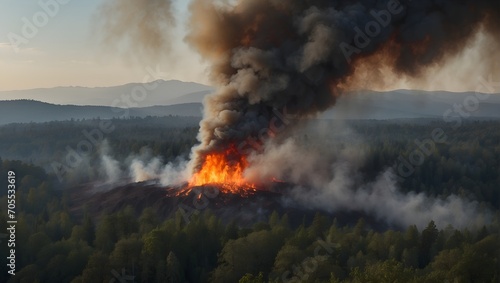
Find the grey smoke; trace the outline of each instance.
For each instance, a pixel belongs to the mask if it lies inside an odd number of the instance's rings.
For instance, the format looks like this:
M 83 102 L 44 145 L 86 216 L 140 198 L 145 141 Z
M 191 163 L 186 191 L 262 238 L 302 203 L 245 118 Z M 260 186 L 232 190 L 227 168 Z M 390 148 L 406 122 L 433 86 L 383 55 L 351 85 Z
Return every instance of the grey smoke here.
M 174 14 L 172 0 L 111 0 L 104 2 L 100 8 L 99 15 L 97 19 L 99 32 L 106 47 L 113 47 L 113 52 L 120 50 L 126 54 L 129 59 L 132 54 L 143 60 L 157 58 L 170 49 L 173 30 L 176 24 Z M 127 49 L 121 50 L 124 45 Z
M 387 75 L 382 69 L 389 69 L 401 79 L 423 77 L 430 68 L 442 64 L 468 47 L 477 34 L 482 33 L 491 39 L 490 43 L 499 48 L 500 31 L 500 5 L 498 1 L 482 0 L 446 1 L 401 1 L 391 0 L 325 1 L 321 0 L 301 1 L 270 1 L 266 0 L 236 1 L 232 5 L 220 6 L 204 0 L 194 0 L 191 6 L 190 32 L 186 38 L 205 59 L 212 63 L 211 73 L 214 80 L 220 84 L 219 90 L 205 101 L 205 116 L 199 134 L 200 145 L 193 149 L 193 170 L 197 170 L 202 163 L 205 155 L 213 151 L 221 151 L 231 143 L 239 143 L 259 135 L 259 130 L 269 125 L 273 109 L 286 109 L 298 118 L 310 117 L 334 105 L 337 97 L 349 89 L 358 87 L 361 80 L 368 87 L 384 82 Z M 377 32 L 373 32 L 373 24 L 378 25 Z M 353 51 L 346 53 L 346 45 Z M 372 25 L 372 32 L 365 29 Z M 491 58 L 489 65 L 496 60 Z
M 130 176 L 134 182 L 141 182 L 154 179 L 160 174 L 160 169 L 161 163 L 158 158 L 154 158 L 147 163 L 146 163 L 141 160 L 137 159 L 132 160 L 130 167 Z
M 112 158 L 112 157 L 108 155 L 104 155 L 101 157 L 101 161 L 102 167 L 106 176 L 106 182 L 110 183 L 114 183 L 118 181 L 122 178 L 122 173 L 120 169 L 120 163 Z
M 98 151 L 99 149 L 100 163 L 100 169 L 99 171 L 101 174 L 100 178 L 104 178 L 104 182 L 112 184 L 117 182 L 124 178 L 124 175 L 120 166 L 120 162 L 116 160 L 112 157 L 113 153 L 111 148 L 107 139 L 105 139 L 99 146 Z
M 286 110 L 297 118 L 312 117 L 334 105 L 338 96 L 357 86 L 362 78 L 365 88 L 387 81 L 383 69 L 388 69 L 401 80 L 419 78 L 464 50 L 479 33 L 485 34 L 493 50 L 498 50 L 500 40 L 500 1 L 496 0 L 431 0 L 411 1 L 378 0 L 336 1 L 314 0 L 301 1 L 279 0 L 248 0 L 230 1 L 230 5 L 220 5 L 220 1 L 192 0 L 190 7 L 191 16 L 186 40 L 211 66 L 211 78 L 220 86 L 218 91 L 206 99 L 203 119 L 198 137 L 200 144 L 193 149 L 190 167 L 193 173 L 202 165 L 206 154 L 216 151 L 222 151 L 230 144 L 238 144 L 252 138 L 258 138 L 261 130 L 268 128 L 275 110 Z M 383 179 L 367 185 L 357 184 L 356 170 L 348 167 L 363 161 L 346 158 L 349 163 L 336 156 L 328 155 L 328 150 L 288 151 L 296 148 L 286 143 L 270 146 L 262 152 L 253 152 L 252 165 L 247 174 L 253 178 L 261 178 L 270 172 L 290 177 L 298 183 L 306 183 L 309 189 L 318 190 L 310 197 L 297 193 L 295 198 L 305 204 L 334 209 L 329 203 L 343 207 L 334 197 L 349 203 L 342 204 L 347 209 L 365 209 L 396 223 L 411 222 L 411 213 L 421 213 L 423 220 L 413 219 L 421 224 L 428 215 L 424 211 L 432 211 L 441 218 L 435 219 L 438 223 L 449 222 L 459 226 L 465 224 L 462 219 L 474 219 L 475 204 L 453 197 L 443 201 L 420 195 L 402 195 L 395 188 L 389 172 L 382 172 Z M 170 1 L 123 1 L 134 9 L 115 9 L 116 15 L 111 15 L 105 27 L 111 38 L 119 40 L 130 36 L 130 40 L 141 44 L 137 49 L 158 52 L 168 50 L 169 43 L 158 31 L 171 21 Z M 373 13 L 382 11 L 394 3 L 401 4 L 402 11 L 392 15 L 390 23 L 361 47 L 355 43 L 359 32 L 374 20 Z M 147 18 L 130 13 L 138 10 L 151 15 L 164 10 L 165 15 L 150 17 L 146 25 L 137 25 Z M 359 49 L 348 59 L 340 47 L 343 42 Z M 137 176 L 143 176 L 142 171 L 160 172 L 147 164 L 136 163 Z M 492 52 L 484 62 L 492 65 L 498 62 L 498 52 Z M 388 198 L 389 208 L 382 206 L 385 201 L 380 195 Z M 406 207 L 409 214 L 398 211 L 397 207 Z M 457 209 L 465 209 L 462 215 Z
M 437 226 L 441 228 L 451 225 L 456 228 L 478 228 L 490 222 L 491 218 L 488 211 L 481 212 L 478 202 L 466 200 L 456 195 L 452 195 L 445 198 L 437 198 L 428 196 L 423 193 L 415 193 L 411 192 L 406 194 L 399 191 L 393 172 L 389 170 L 382 172 L 374 182 L 357 187 L 350 181 L 353 175 L 348 166 L 340 164 L 334 164 L 332 171 L 333 178 L 328 182 L 318 189 L 313 189 L 299 186 L 292 189 L 291 196 L 296 202 L 309 208 L 325 210 L 329 212 L 344 211 L 361 211 L 389 224 L 404 228 L 414 224 L 421 229 L 425 228 L 429 221 L 434 220 Z
M 122 183 L 125 181 L 139 182 L 150 181 L 156 181 L 166 186 L 174 184 L 180 184 L 188 180 L 188 174 L 186 174 L 187 161 L 181 158 L 179 158 L 171 162 L 164 164 L 161 158 L 152 156 L 151 151 L 146 148 L 142 148 L 139 154 L 132 154 L 122 160 L 115 159 L 107 141 L 103 141 L 100 150 L 101 155 L 100 159 L 100 168 L 103 175 L 102 177 L 105 184 Z
M 412 80 L 424 77 L 467 49 L 480 34 L 489 39 L 475 42 L 491 46 L 481 59 L 482 70 L 498 70 L 500 39 L 500 2 L 496 0 L 445 0 L 441 1 L 383 0 L 330 1 L 320 0 L 295 1 L 285 0 L 254 0 L 220 1 L 192 0 L 189 7 L 190 14 L 185 41 L 210 64 L 210 76 L 220 88 L 205 101 L 204 117 L 198 138 L 201 144 L 193 149 L 191 167 L 194 172 L 201 166 L 207 153 L 225 150 L 230 143 L 237 144 L 258 136 L 261 128 L 269 126 L 273 110 L 281 111 L 285 109 L 299 118 L 311 117 L 333 106 L 338 96 L 352 89 L 379 87 L 386 82 L 394 82 L 393 76 L 397 76 L 398 81 Z M 175 24 L 171 0 L 114 0 L 101 7 L 101 30 L 110 43 L 129 41 L 132 53 L 148 53 L 158 57 L 169 52 L 171 27 Z M 350 55 L 346 57 L 346 46 L 350 46 Z M 366 30 L 371 25 L 371 32 Z
M 298 185 L 291 185 L 285 197 L 306 208 L 315 209 L 334 213 L 343 211 L 364 212 L 390 225 L 404 228 L 414 224 L 423 229 L 432 219 L 441 228 L 451 225 L 456 228 L 477 228 L 491 221 L 491 212 L 485 210 L 476 202 L 454 195 L 444 198 L 439 198 L 426 195 L 422 193 L 402 193 L 396 181 L 396 178 L 391 169 L 381 169 L 379 176 L 373 181 L 366 184 L 359 172 L 359 168 L 364 164 L 366 153 L 361 150 L 363 144 L 367 142 L 362 137 L 351 132 L 348 127 L 341 126 L 334 129 L 343 132 L 337 139 L 335 133 L 314 135 L 314 140 L 306 142 L 291 138 L 280 144 L 268 143 L 263 154 L 256 154 L 251 157 L 251 167 L 246 170 L 246 176 L 253 181 L 257 182 L 275 177 Z M 316 130 L 321 131 L 321 127 Z

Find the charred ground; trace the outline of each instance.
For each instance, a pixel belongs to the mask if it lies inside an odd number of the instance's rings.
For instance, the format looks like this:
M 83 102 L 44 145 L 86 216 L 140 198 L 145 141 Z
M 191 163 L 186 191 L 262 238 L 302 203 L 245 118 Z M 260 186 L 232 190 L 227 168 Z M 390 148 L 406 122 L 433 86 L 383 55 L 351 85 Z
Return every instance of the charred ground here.
M 248 191 L 243 189 L 239 192 L 226 192 L 216 186 L 205 186 L 195 187 L 183 193 L 186 185 L 168 187 L 162 186 L 155 181 L 148 182 L 130 183 L 114 187 L 104 185 L 87 184 L 73 188 L 70 199 L 70 210 L 75 217 L 82 219 L 86 213 L 94 219 L 99 219 L 101 215 L 117 213 L 131 207 L 138 217 L 147 208 L 152 209 L 159 219 L 168 219 L 174 217 L 179 212 L 186 223 L 190 222 L 193 216 L 197 216 L 208 211 L 212 213 L 225 224 L 236 223 L 241 227 L 251 227 L 258 223 L 267 222 L 272 213 L 284 214 L 288 215 L 291 227 L 297 227 L 303 224 L 310 224 L 318 211 L 305 207 L 293 202 L 287 195 L 287 191 L 293 184 L 274 183 L 264 188 L 259 188 L 254 191 Z M 383 230 L 388 228 L 387 224 L 361 212 L 340 212 L 334 213 L 322 212 L 342 225 L 355 225 L 360 218 L 364 219 L 369 226 L 376 230 Z M 98 191 L 107 188 L 102 192 Z

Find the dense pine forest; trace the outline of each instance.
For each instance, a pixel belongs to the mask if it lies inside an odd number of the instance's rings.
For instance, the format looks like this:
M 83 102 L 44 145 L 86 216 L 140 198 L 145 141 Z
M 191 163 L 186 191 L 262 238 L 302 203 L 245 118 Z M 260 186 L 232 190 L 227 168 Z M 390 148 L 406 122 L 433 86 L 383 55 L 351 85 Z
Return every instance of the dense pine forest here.
M 331 145 L 341 147 L 356 140 L 360 151 L 366 152 L 366 161 L 360 172 L 366 180 L 372 179 L 384 168 L 392 167 L 400 157 L 406 158 L 419 148 L 414 139 L 432 138 L 434 129 L 442 129 L 446 137 L 432 148 L 421 165 L 416 166 L 412 175 L 399 180 L 400 189 L 406 192 L 424 192 L 430 196 L 443 197 L 455 194 L 476 202 L 494 213 L 492 222 L 478 229 L 437 227 L 433 221 L 421 229 L 413 225 L 404 228 L 394 227 L 381 231 L 372 227 L 362 218 L 351 225 L 340 225 L 335 216 L 318 211 L 312 220 L 298 221 L 301 225 L 291 225 L 289 214 L 271 213 L 266 221 L 247 226 L 220 220 L 211 210 L 205 210 L 193 216 L 190 222 L 184 222 L 181 211 L 164 220 L 150 207 L 138 212 L 129 207 L 114 213 L 103 212 L 98 218 L 86 213 L 77 217 L 71 210 L 70 188 L 77 184 L 94 181 L 100 177 L 98 165 L 103 148 L 90 151 L 86 161 L 90 168 L 84 172 L 70 169 L 61 181 L 51 165 L 55 161 L 63 164 L 69 147 L 76 149 L 80 141 L 87 137 L 82 132 L 98 129 L 102 120 L 85 120 L 47 123 L 13 124 L 0 127 L 0 172 L 2 188 L 7 188 L 7 171 L 15 171 L 17 179 L 16 275 L 0 274 L 1 282 L 239 282 L 243 283 L 294 282 L 498 282 L 500 278 L 500 140 L 499 121 L 469 121 L 456 128 L 438 120 L 352 121 L 343 122 L 317 121 L 318 128 L 336 130 L 349 126 L 350 135 L 338 135 Z M 166 162 L 188 157 L 191 148 L 196 142 L 198 118 L 160 117 L 109 120 L 114 130 L 102 135 L 112 156 L 118 160 L 125 160 L 128 156 L 145 152 Z M 0 193 L 0 228 L 3 233 L 7 228 L 7 192 L 3 189 Z M 297 140 L 306 145 L 316 138 L 318 131 L 313 127 L 295 136 Z M 0 234 L 0 248 L 2 255 L 8 254 L 6 234 Z M 7 261 L 5 255 L 0 263 L 6 267 Z

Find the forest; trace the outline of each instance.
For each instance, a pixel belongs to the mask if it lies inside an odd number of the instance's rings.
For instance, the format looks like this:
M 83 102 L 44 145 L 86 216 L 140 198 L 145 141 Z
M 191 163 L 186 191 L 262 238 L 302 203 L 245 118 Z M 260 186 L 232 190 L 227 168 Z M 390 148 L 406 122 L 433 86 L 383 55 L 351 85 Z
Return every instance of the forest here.
M 455 194 L 474 201 L 495 212 L 492 222 L 478 229 L 439 227 L 432 221 L 419 230 L 414 224 L 404 228 L 394 227 L 380 231 L 361 218 L 351 225 L 341 225 L 334 215 L 318 211 L 312 220 L 302 220 L 300 225 L 293 225 L 289 215 L 274 212 L 264 221 L 245 226 L 223 221 L 208 209 L 192 217 L 190 222 L 183 221 L 181 210 L 164 220 L 150 207 L 138 212 L 129 207 L 114 213 L 103 212 L 96 218 L 87 213 L 80 217 L 73 214 L 69 190 L 76 184 L 91 181 L 99 177 L 97 166 L 78 176 L 70 172 L 61 183 L 49 164 L 55 160 L 63 160 L 68 145 L 75 147 L 83 137 L 82 131 L 96 128 L 100 120 L 75 121 L 5 125 L 0 128 L 0 172 L 2 188 L 7 188 L 7 171 L 15 171 L 17 177 L 16 208 L 17 225 L 16 236 L 16 275 L 0 274 L 1 282 L 238 282 L 242 283 L 295 282 L 498 282 L 500 278 L 500 171 L 500 121 L 469 121 L 456 130 L 437 120 L 345 121 L 356 137 L 364 137 L 358 148 L 368 154 L 361 172 L 368 181 L 384 168 L 393 166 L 400 156 L 407 157 L 417 148 L 413 140 L 430 137 L 434 128 L 445 129 L 447 140 L 437 144 L 411 176 L 400 180 L 400 188 L 407 192 L 422 192 L 439 198 Z M 187 158 L 191 147 L 195 144 L 199 118 L 147 117 L 111 120 L 116 130 L 105 136 L 113 155 L 118 161 L 146 150 L 153 156 L 160 156 L 165 163 L 180 157 Z M 0 193 L 0 229 L 7 231 L 7 192 L 3 189 Z M 313 129 L 302 133 L 295 138 L 307 145 L 318 132 Z M 99 161 L 100 149 L 89 153 L 89 165 L 96 165 Z M 352 142 L 353 134 L 332 142 L 336 147 Z M 0 233 L 0 250 L 3 255 L 9 254 L 5 239 Z M 338 125 L 331 121 L 319 121 L 334 130 Z M 7 258 L 2 256 L 1 265 L 6 266 Z

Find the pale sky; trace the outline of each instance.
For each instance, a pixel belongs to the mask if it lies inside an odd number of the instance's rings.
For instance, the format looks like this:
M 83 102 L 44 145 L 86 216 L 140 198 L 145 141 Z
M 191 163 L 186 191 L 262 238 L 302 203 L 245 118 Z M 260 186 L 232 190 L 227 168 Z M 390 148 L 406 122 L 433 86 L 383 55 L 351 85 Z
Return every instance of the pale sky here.
M 157 68 L 149 64 L 138 62 L 132 63 L 124 57 L 106 49 L 101 42 L 95 22 L 100 5 L 104 0 L 57 0 L 68 4 L 60 4 L 57 12 L 50 15 L 40 5 L 38 1 L 0 0 L 0 90 L 7 90 L 41 88 L 60 86 L 86 86 L 90 87 L 119 85 L 132 82 L 141 82 L 147 74 L 146 67 Z M 193 81 L 208 84 L 205 72 L 206 66 L 201 63 L 200 59 L 182 40 L 182 25 L 178 25 L 176 42 L 170 55 L 170 60 L 166 59 L 157 62 L 161 71 L 167 75 L 161 79 L 176 79 L 186 81 Z M 181 23 L 185 18 L 188 1 L 177 1 L 175 8 L 176 14 Z M 39 30 L 33 33 L 26 28 L 26 19 Z M 14 49 L 13 43 L 20 42 L 18 51 Z M 42 0 L 39 2 L 52 2 L 56 0 Z M 171 58 L 183 58 L 175 60 Z
M 177 20 L 175 35 L 172 39 L 172 50 L 148 63 L 133 56 L 124 56 L 103 44 L 96 21 L 100 6 L 105 0 L 36 0 L 32 1 L 0 0 L 0 91 L 21 89 L 44 88 L 59 86 L 84 86 L 88 87 L 120 85 L 133 82 L 142 82 L 148 73 L 145 68 L 160 69 L 164 75 L 156 79 L 174 79 L 209 84 L 207 73 L 207 66 L 195 52 L 183 42 L 185 23 L 187 19 L 188 0 L 176 0 L 174 9 Z M 428 76 L 412 81 L 405 80 L 396 74 L 385 75 L 384 88 L 379 88 L 374 85 L 367 85 L 360 71 L 360 83 L 356 84 L 359 88 L 380 90 L 389 89 L 421 89 L 426 90 L 475 91 L 483 79 L 493 78 L 494 82 L 500 81 L 500 67 L 494 58 L 498 58 L 498 50 L 488 51 L 486 47 L 491 46 L 482 35 L 478 34 L 469 47 L 445 64 L 433 67 L 427 72 Z M 60 3 L 56 12 L 48 14 L 39 3 Z M 29 25 L 36 26 L 36 33 L 29 29 Z M 490 56 L 483 56 L 488 52 Z M 15 50 L 16 43 L 19 48 Z

